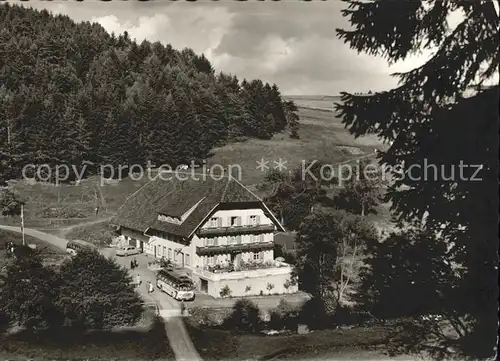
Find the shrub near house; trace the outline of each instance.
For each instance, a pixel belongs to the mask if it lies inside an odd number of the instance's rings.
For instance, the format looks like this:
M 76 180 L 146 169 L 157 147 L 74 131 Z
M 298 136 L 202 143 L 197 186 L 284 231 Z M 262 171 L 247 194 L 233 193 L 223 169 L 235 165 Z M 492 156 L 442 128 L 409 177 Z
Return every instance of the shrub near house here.
M 94 250 L 84 250 L 65 262 L 59 267 L 45 266 L 36 254 L 18 257 L 8 264 L 0 285 L 0 314 L 4 314 L 9 321 L 23 326 L 33 331 L 58 328 L 64 326 L 78 330 L 93 329 L 107 329 L 118 326 L 135 324 L 143 312 L 143 301 L 130 284 L 131 280 L 126 270 L 117 265 L 114 261 L 106 258 Z
M 231 314 L 224 322 L 224 326 L 242 332 L 256 332 L 260 330 L 262 324 L 260 311 L 257 305 L 252 301 L 248 299 L 241 299 L 236 302 L 234 306 Z

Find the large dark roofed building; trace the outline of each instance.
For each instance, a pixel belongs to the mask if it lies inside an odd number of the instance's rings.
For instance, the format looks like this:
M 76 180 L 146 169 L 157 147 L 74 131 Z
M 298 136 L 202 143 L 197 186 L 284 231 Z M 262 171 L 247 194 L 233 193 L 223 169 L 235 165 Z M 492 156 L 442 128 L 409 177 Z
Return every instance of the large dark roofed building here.
M 259 294 L 269 280 L 280 283 L 274 291 L 278 293 L 292 293 L 296 288 L 284 287 L 290 276 L 291 269 L 285 265 L 276 266 L 273 254 L 275 232 L 285 230 L 263 201 L 232 176 L 220 176 L 187 172 L 163 172 L 127 198 L 111 221 L 128 240 L 130 244 L 138 247 L 151 257 L 168 259 L 178 266 L 192 271 L 193 278 L 197 281 L 200 289 L 216 297 L 223 286 L 231 284 L 235 289 L 232 294 L 241 296 L 253 294 L 239 281 L 238 274 L 254 289 L 255 294 Z

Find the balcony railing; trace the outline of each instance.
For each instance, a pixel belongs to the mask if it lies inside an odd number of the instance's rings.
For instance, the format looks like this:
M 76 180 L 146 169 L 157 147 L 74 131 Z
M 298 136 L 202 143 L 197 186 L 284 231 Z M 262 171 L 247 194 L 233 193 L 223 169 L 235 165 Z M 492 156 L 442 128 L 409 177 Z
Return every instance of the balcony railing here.
M 200 268 L 192 269 L 193 274 L 197 275 L 205 279 L 213 281 L 234 280 L 240 280 L 246 278 L 250 278 L 277 275 L 291 275 L 293 269 L 291 266 L 285 263 L 280 263 L 273 266 L 265 264 L 261 264 L 260 268 L 240 270 L 222 269 L 218 269 L 217 271 Z
M 206 228 L 202 228 L 198 230 L 199 235 L 207 236 L 211 235 L 215 236 L 216 235 L 243 234 L 248 233 L 254 233 L 252 234 L 258 233 L 271 232 L 275 230 L 275 224 L 266 224 L 264 225 L 256 225 L 236 226 L 222 227 Z
M 271 261 L 261 262 L 263 261 L 253 261 L 247 262 L 241 261 L 236 268 L 235 264 L 230 262 L 228 263 L 212 265 L 205 265 L 200 269 L 214 273 L 222 273 L 237 272 L 257 270 L 267 269 L 274 268 L 289 267 L 289 265 L 283 262 Z
M 249 243 L 235 244 L 225 245 L 196 247 L 196 251 L 198 255 L 205 255 L 222 253 L 241 252 L 256 250 L 259 251 L 261 250 L 272 249 L 274 248 L 274 242 L 267 242 L 265 243 Z

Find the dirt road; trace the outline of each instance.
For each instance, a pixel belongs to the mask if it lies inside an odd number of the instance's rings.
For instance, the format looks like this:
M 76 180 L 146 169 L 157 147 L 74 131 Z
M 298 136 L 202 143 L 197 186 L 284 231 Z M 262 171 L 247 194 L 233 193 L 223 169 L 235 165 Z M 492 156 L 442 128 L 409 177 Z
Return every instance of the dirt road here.
M 113 217 L 108 217 L 106 218 L 98 219 L 91 221 L 78 224 L 70 226 L 65 228 L 61 228 L 59 231 L 60 235 L 63 237 L 70 233 L 74 229 L 88 226 L 96 224 L 103 223 L 108 221 Z
M 147 280 L 154 282 L 154 273 L 147 268 L 147 257 L 142 255 L 138 258 L 140 265 L 134 272 L 139 275 L 143 283 L 138 290 L 147 301 L 154 301 L 159 305 L 160 311 L 164 316 L 165 325 L 170 345 L 176 356 L 176 360 L 183 361 L 201 361 L 201 358 L 195 348 L 185 327 L 183 320 L 176 311 L 180 311 L 178 303 L 167 295 L 156 290 L 153 294 L 148 294 L 146 287 Z M 25 234 L 50 244 L 63 250 L 66 250 L 67 239 L 62 238 L 33 229 L 25 228 Z M 101 249 L 101 253 L 106 256 L 115 258 L 118 263 L 123 265 L 128 268 L 126 263 L 130 262 L 130 258 L 122 258 L 116 257 L 114 249 L 109 248 L 107 249 Z M 17 233 L 21 233 L 21 229 L 17 227 L 0 225 L 0 229 Z

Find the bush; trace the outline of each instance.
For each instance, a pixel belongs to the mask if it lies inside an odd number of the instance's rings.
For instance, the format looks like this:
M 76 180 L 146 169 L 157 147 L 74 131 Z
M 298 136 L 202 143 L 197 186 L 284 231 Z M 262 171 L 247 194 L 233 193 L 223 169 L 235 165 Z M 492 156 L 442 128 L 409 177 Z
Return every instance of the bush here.
M 228 285 L 225 285 L 220 291 L 219 293 L 221 297 L 230 297 L 232 292 Z
M 118 326 L 135 324 L 143 312 L 143 302 L 132 284 L 132 280 L 127 271 L 112 260 L 105 257 L 94 250 L 86 250 L 77 254 L 76 256 L 63 263 L 60 268 L 60 275 L 64 281 L 59 292 L 58 306 L 65 316 L 66 324 L 85 329 L 107 329 Z
M 229 318 L 224 321 L 224 326 L 234 329 L 241 332 L 258 332 L 261 326 L 260 311 L 257 305 L 253 301 L 246 299 L 241 299 L 236 302 L 233 308 L 233 310 Z
M 283 299 L 281 299 L 276 309 L 272 310 L 270 313 L 270 321 L 269 325 L 272 329 L 281 330 L 283 329 L 294 330 L 296 329 L 298 312 L 297 308 L 290 303 Z
M 292 285 L 292 283 L 290 279 L 287 279 L 283 285 L 286 290 L 290 290 L 289 289 Z
M 41 260 L 38 256 L 31 254 L 20 255 L 16 254 L 16 258 L 6 266 L 6 270 L 5 274 L 1 276 L 0 287 L 0 314 L 3 314 L 4 321 L 9 320 L 29 330 L 35 332 L 51 328 L 59 327 L 62 323 L 62 316 L 60 310 L 56 307 L 57 302 L 58 292 L 61 281 L 54 269 L 50 267 L 44 267 Z M 16 249 L 23 249 L 28 247 L 16 247 Z
M 170 259 L 161 258 L 160 261 L 160 267 L 164 268 L 168 268 L 173 266 L 173 264 Z
M 37 332 L 48 329 L 53 330 L 67 325 L 78 332 L 88 329 L 104 329 L 116 326 L 135 324 L 143 312 L 142 300 L 133 287 L 127 271 L 119 266 L 112 260 L 104 257 L 96 251 L 81 251 L 74 257 L 66 261 L 58 268 L 44 265 L 38 255 L 32 252 L 18 252 L 12 262 L 8 263 L 5 271 L 0 277 L 0 312 L 8 320 L 24 327 L 29 331 Z M 30 248 L 26 247 L 15 247 L 21 250 Z
M 323 300 L 319 298 L 312 298 L 306 302 L 301 309 L 298 316 L 301 323 L 306 324 L 311 329 L 322 329 L 327 328 L 332 325 L 332 319 L 334 312 L 333 305 L 331 300 Z
M 20 215 L 21 211 L 21 205 L 25 203 L 25 202 L 19 195 L 8 189 L 0 189 L 0 214 L 3 216 L 11 216 L 9 217 Z

